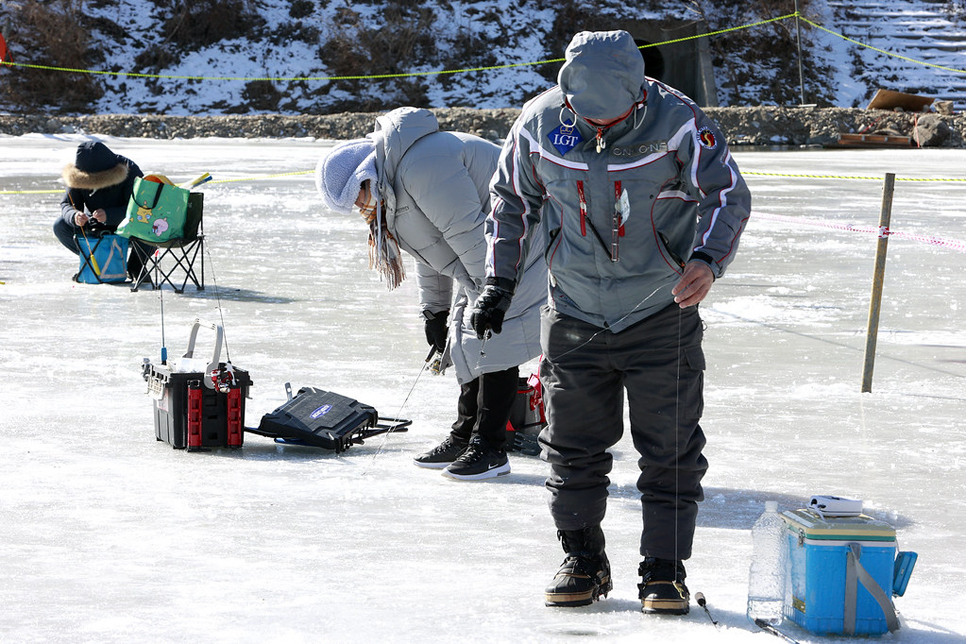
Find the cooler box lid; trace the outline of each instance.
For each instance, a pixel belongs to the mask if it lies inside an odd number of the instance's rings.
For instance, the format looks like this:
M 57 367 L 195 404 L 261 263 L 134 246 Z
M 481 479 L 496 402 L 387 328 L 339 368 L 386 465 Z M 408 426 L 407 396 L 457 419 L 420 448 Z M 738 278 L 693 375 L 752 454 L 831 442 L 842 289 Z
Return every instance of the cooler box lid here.
M 809 509 L 782 511 L 782 516 L 791 531 L 796 532 L 813 541 L 871 541 L 892 542 L 896 541 L 896 531 L 891 525 L 863 514 L 856 516 L 822 517 Z

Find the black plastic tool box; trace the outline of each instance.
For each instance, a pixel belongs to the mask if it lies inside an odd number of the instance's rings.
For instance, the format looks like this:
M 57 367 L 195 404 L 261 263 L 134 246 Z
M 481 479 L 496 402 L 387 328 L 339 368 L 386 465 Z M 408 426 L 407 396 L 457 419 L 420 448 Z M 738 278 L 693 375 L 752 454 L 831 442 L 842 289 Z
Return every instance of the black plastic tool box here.
M 152 397 L 156 439 L 167 443 L 174 448 L 195 451 L 219 447 L 237 448 L 243 445 L 245 403 L 252 383 L 248 372 L 220 360 L 223 332 L 222 327 L 194 320 L 187 351 L 174 365 L 153 365 L 146 359 L 143 368 L 143 376 L 148 383 L 148 392 Z M 195 366 L 201 365 L 193 356 L 198 332 L 201 326 L 210 327 L 216 335 L 212 360 L 204 365 L 204 371 L 184 370 L 184 365 Z

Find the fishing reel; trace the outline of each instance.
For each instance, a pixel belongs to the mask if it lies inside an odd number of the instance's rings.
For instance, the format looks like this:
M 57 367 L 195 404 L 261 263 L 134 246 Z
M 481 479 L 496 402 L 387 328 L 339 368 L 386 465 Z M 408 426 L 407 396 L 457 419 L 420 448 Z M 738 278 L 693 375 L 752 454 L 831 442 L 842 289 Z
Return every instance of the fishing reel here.
M 233 367 L 230 362 L 221 365 L 217 368 L 208 373 L 213 384 L 213 388 L 220 393 L 226 393 L 236 385 L 236 378 Z
M 428 370 L 434 375 L 443 375 L 448 365 L 444 364 L 443 359 L 443 352 L 437 350 L 435 346 L 432 346 L 425 360 L 428 366 Z

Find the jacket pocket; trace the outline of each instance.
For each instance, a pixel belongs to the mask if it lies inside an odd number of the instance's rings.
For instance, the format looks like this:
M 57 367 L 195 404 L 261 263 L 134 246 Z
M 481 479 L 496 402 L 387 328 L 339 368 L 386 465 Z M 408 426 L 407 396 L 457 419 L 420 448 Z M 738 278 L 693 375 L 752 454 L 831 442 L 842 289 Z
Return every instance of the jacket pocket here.
M 686 363 L 689 368 L 694 371 L 702 371 L 706 370 L 706 362 L 704 353 L 702 348 L 699 344 L 693 346 L 683 347 L 682 352 Z
M 668 238 L 663 232 L 659 231 L 657 233 L 661 243 L 662 249 L 667 256 L 679 267 L 683 270 L 686 264 L 684 260 L 672 249 Z

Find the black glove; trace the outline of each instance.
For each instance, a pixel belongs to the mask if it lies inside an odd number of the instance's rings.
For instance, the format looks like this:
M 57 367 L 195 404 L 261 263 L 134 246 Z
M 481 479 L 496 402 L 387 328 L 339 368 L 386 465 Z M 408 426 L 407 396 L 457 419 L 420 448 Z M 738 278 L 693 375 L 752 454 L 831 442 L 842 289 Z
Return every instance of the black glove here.
M 482 340 L 491 329 L 493 333 L 501 333 L 505 314 L 510 305 L 513 293 L 507 289 L 494 285 L 486 285 L 474 305 L 470 321 L 471 325 L 476 332 L 478 338 Z
M 434 314 L 428 311 L 424 311 L 425 323 L 424 328 L 427 341 L 429 345 L 435 347 L 436 350 L 442 353 L 446 345 L 447 333 L 447 322 L 449 313 L 448 309 Z

